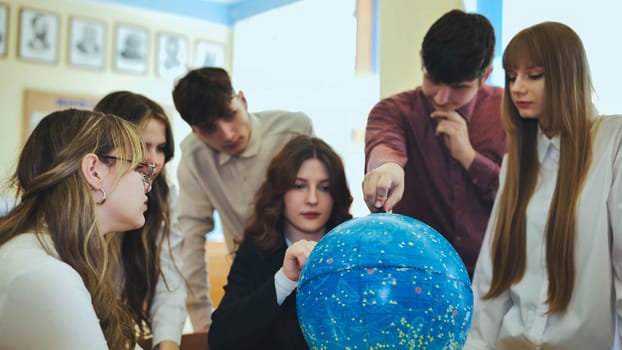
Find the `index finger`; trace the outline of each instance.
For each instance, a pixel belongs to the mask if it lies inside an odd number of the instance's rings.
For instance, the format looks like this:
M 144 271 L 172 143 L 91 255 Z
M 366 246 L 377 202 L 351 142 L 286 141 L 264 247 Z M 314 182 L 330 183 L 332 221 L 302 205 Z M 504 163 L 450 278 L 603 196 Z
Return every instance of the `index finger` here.
M 370 209 L 376 210 L 383 207 L 386 201 L 390 194 L 389 193 L 392 185 L 392 181 L 390 177 L 385 175 L 380 175 L 377 179 L 375 186 L 373 190 L 369 199 L 368 204 L 372 204 L 371 205 Z
M 367 173 L 364 178 L 362 184 L 363 197 L 365 202 L 369 208 L 372 208 L 375 200 L 376 193 L 377 183 L 379 176 L 376 172 L 372 171 Z

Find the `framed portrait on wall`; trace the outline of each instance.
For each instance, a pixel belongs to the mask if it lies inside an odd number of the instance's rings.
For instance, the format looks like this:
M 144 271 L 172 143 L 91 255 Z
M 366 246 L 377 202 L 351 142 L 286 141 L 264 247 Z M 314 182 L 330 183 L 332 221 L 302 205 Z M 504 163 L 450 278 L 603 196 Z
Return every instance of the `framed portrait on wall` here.
M 72 17 L 69 21 L 69 34 L 68 57 L 69 64 L 88 68 L 103 69 L 105 64 L 106 40 L 106 24 L 100 21 L 84 18 Z
M 117 24 L 115 32 L 114 61 L 114 67 L 119 71 L 133 73 L 146 73 L 147 69 L 149 42 L 149 33 L 147 29 L 139 26 L 124 24 Z
M 210 41 L 206 40 L 197 40 L 195 45 L 194 58 L 194 68 L 209 66 L 214 67 L 218 67 L 225 68 L 226 58 L 226 52 L 224 44 Z
M 157 54 L 157 75 L 161 77 L 174 78 L 181 76 L 187 71 L 188 61 L 188 41 L 184 36 L 176 34 L 166 33 L 157 33 L 157 40 L 158 45 Z
M 8 39 L 8 5 L 0 3 L 0 57 L 7 55 Z
M 20 12 L 18 56 L 23 59 L 50 63 L 56 63 L 58 56 L 59 15 L 48 12 L 34 9 L 22 8 Z

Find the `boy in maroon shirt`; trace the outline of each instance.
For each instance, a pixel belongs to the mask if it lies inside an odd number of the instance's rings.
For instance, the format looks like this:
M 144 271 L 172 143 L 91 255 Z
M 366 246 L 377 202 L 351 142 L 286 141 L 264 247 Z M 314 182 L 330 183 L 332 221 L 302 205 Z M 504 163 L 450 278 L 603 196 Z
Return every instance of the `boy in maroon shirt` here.
M 495 42 L 494 31 L 489 21 L 481 15 L 452 10 L 437 20 L 425 35 L 421 50 L 424 77 L 422 85 L 413 90 L 403 92 L 382 100 L 371 110 L 367 121 L 365 145 L 366 173 L 363 183 L 363 195 L 371 211 L 383 210 L 411 216 L 431 225 L 448 239 L 461 256 L 470 275 L 472 274 L 482 241 L 498 185 L 498 176 L 502 157 L 505 152 L 505 134 L 500 117 L 502 89 L 484 84 L 490 74 Z

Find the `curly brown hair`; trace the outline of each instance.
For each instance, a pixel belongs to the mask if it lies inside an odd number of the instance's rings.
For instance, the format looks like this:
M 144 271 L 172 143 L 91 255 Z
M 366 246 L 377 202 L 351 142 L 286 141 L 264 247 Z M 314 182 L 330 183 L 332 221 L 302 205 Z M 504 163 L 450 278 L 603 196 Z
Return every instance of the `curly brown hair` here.
M 347 183 L 343 164 L 341 158 L 329 145 L 319 138 L 303 135 L 291 139 L 272 160 L 267 171 L 266 179 L 257 192 L 255 197 L 253 213 L 245 229 L 245 239 L 250 239 L 256 246 L 265 251 L 270 252 L 281 246 L 284 240 L 284 195 L 295 183 L 298 171 L 303 163 L 309 159 L 317 159 L 324 164 L 329 175 L 330 185 L 330 193 L 334 202 L 332 212 L 326 224 L 327 232 L 341 223 L 351 218 L 350 208 L 353 200 Z

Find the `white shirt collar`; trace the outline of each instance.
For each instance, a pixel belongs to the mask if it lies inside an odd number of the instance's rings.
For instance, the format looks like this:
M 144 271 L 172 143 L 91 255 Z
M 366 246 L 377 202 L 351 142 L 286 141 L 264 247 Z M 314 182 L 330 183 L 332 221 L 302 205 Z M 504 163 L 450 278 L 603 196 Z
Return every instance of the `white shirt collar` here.
M 544 162 L 553 161 L 557 163 L 559 162 L 560 138 L 559 134 L 549 139 L 543 132 L 538 124 L 537 148 L 539 164 L 543 164 Z

